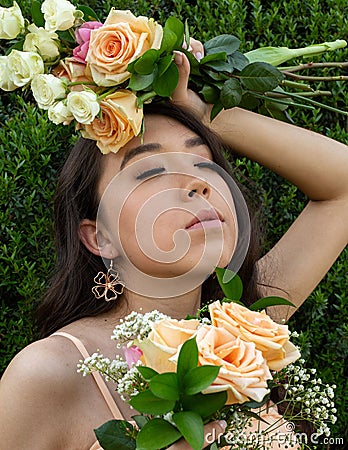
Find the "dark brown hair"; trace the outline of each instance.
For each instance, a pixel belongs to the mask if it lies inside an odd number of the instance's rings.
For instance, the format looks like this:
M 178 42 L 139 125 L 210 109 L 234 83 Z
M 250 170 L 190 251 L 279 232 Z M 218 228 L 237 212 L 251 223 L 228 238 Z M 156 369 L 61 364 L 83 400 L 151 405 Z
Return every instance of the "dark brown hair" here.
M 73 148 L 59 176 L 54 205 L 56 260 L 56 269 L 43 300 L 38 309 L 37 320 L 41 337 L 46 337 L 60 328 L 78 319 L 89 316 L 95 316 L 114 307 L 113 301 L 108 303 L 101 300 L 96 300 L 91 291 L 94 278 L 99 271 L 106 271 L 102 258 L 89 252 L 79 239 L 79 226 L 82 219 L 96 220 L 99 201 L 97 187 L 101 174 L 101 160 L 103 156 L 97 147 L 95 141 L 81 138 Z M 210 148 L 215 162 L 232 175 L 229 165 L 225 158 L 222 142 L 212 131 L 207 128 L 191 113 L 168 102 L 160 102 L 147 105 L 144 109 L 145 114 L 157 114 L 167 116 L 183 124 L 203 139 L 204 143 Z M 257 297 L 255 263 L 259 256 L 259 231 L 253 214 L 251 212 L 251 240 L 247 256 L 239 272 L 245 288 L 244 298 L 251 304 Z M 223 298 L 214 274 L 205 281 L 202 291 L 202 303 L 213 299 Z M 245 189 L 240 185 L 241 190 L 245 193 Z

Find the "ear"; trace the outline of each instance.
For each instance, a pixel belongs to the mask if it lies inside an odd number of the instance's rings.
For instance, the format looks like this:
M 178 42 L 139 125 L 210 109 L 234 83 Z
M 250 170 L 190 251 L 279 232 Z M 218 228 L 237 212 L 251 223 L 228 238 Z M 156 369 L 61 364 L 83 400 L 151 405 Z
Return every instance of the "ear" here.
M 105 234 L 100 230 L 97 231 L 96 220 L 84 219 L 80 223 L 79 234 L 80 240 L 89 251 L 94 254 L 102 257 L 108 259 L 114 259 L 118 256 L 118 252 L 106 234 Z

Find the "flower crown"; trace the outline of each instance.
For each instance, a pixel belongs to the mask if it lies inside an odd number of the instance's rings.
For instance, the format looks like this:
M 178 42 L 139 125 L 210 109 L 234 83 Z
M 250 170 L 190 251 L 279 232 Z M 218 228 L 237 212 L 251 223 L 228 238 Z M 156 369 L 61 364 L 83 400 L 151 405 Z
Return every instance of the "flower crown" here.
M 271 100 L 273 109 L 278 107 L 278 114 L 284 114 L 284 102 L 290 103 L 293 96 L 301 97 L 301 86 L 296 94 L 283 91 L 287 83 L 284 75 L 276 66 L 296 56 L 304 55 L 311 56 L 346 46 L 346 42 L 342 40 L 294 50 L 286 48 L 266 47 L 243 54 L 239 51 L 240 42 L 236 37 L 228 35 L 217 36 L 204 44 L 205 56 L 199 61 L 187 50 L 182 47 L 190 41 L 188 31 L 182 22 L 173 16 L 168 19 L 163 27 L 152 19 L 142 16 L 136 17 L 129 11 L 111 9 L 105 22 L 101 23 L 92 9 L 86 6 L 76 7 L 67 0 L 46 0 L 41 4 L 37 1 L 32 2 L 32 24 L 25 20 L 16 1 L 11 8 L 0 8 L 0 38 L 12 41 L 6 56 L 0 56 L 0 89 L 7 91 L 29 87 L 39 107 L 48 111 L 48 117 L 55 124 L 69 124 L 74 121 L 84 137 L 95 140 L 102 153 L 116 152 L 141 131 L 143 118 L 143 104 L 155 97 L 170 97 L 179 80 L 179 73 L 174 61 L 175 51 L 184 51 L 190 62 L 190 87 L 208 102 L 213 104 L 211 119 L 222 110 L 238 106 L 253 109 L 268 102 L 268 111 Z

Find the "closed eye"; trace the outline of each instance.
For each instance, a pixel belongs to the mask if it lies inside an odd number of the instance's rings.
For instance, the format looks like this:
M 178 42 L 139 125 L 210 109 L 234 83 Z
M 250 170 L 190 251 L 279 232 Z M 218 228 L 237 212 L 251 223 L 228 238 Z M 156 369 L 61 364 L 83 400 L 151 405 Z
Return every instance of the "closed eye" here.
M 164 172 L 166 169 L 163 167 L 157 167 L 159 168 L 155 168 L 147 170 L 143 172 L 136 177 L 137 180 L 141 180 L 152 177 L 159 174 Z
M 223 176 L 223 170 L 220 166 L 213 162 L 209 162 L 203 161 L 205 162 L 202 162 L 194 164 L 195 167 L 202 168 L 207 168 L 217 173 L 221 176 Z

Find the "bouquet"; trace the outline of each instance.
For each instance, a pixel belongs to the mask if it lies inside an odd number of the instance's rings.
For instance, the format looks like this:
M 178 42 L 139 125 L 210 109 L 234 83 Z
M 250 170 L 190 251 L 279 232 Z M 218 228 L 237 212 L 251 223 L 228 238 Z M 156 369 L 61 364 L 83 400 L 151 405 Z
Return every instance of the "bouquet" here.
M 239 50 L 240 42 L 236 37 L 227 34 L 215 37 L 204 44 L 205 55 L 195 56 L 189 51 L 190 36 L 188 26 L 173 16 L 169 17 L 163 27 L 150 18 L 134 16 L 131 12 L 111 9 L 106 19 L 102 22 L 89 6 L 75 6 L 67 0 L 45 0 L 42 4 L 36 0 L 31 3 L 32 17 L 30 21 L 24 18 L 16 1 L 11 8 L 0 8 L 0 39 L 6 40 L 6 54 L 0 57 L 0 89 L 10 91 L 20 88 L 25 92 L 30 92 L 41 109 L 47 110 L 49 119 L 55 124 L 74 124 L 84 137 L 95 140 L 102 153 L 116 152 L 131 139 L 141 133 L 143 120 L 143 104 L 155 98 L 170 98 L 178 82 L 179 74 L 174 62 L 175 52 L 184 52 L 190 61 L 190 87 L 206 101 L 213 104 L 211 118 L 215 117 L 221 110 L 239 106 L 284 120 L 288 118 L 286 109 L 289 104 L 312 108 L 319 106 L 339 111 L 335 108 L 321 104 L 311 98 L 318 95 L 330 95 L 329 91 L 319 91 L 312 88 L 307 81 L 323 78 L 305 76 L 306 82 L 302 82 L 296 71 L 315 67 L 312 63 L 283 68 L 276 67 L 295 57 L 310 57 L 346 46 L 344 39 L 297 49 L 265 47 L 244 54 Z M 337 76 L 328 79 L 342 80 L 347 77 Z M 345 63 L 330 63 L 342 68 Z M 317 63 L 325 68 L 327 63 Z
M 78 365 L 78 371 L 85 375 L 95 370 L 116 383 L 116 389 L 123 399 L 141 414 L 133 415 L 134 423 L 113 419 L 94 431 L 104 450 L 129 449 L 157 450 L 165 448 L 183 437 L 194 450 L 201 450 L 204 440 L 204 424 L 221 418 L 228 423 L 224 436 L 211 436 L 210 450 L 226 447 L 232 449 L 262 450 L 272 448 L 272 443 L 293 446 L 301 444 L 305 449 L 308 442 L 308 436 L 298 432 L 297 423 L 304 420 L 314 424 L 317 436 L 330 434 L 329 424 L 336 420 L 333 400 L 334 388 L 324 384 L 314 377 L 316 369 L 306 369 L 298 349 L 290 340 L 288 326 L 276 323 L 266 314 L 264 307 L 280 304 L 291 304 L 287 300 L 276 297 L 267 297 L 257 301 L 248 309 L 239 302 L 242 291 L 240 278 L 226 269 L 216 269 L 218 278 L 226 297 L 221 301 L 216 301 L 201 309 L 196 316 L 180 320 L 173 319 L 156 311 L 144 314 L 132 312 L 115 328 L 112 337 L 123 350 L 124 356 L 119 355 L 112 361 L 97 352 Z M 282 393 L 276 403 L 270 402 L 270 393 L 275 388 Z

